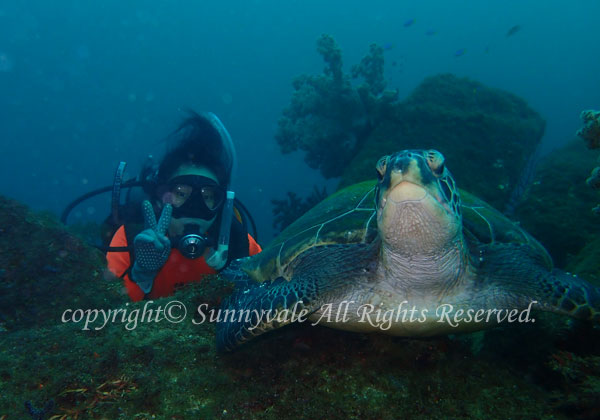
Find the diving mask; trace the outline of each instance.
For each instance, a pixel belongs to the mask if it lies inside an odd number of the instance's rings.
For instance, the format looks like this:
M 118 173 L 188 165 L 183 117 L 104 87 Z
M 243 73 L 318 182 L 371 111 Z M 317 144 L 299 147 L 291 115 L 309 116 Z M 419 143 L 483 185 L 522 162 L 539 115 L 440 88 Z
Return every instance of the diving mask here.
M 183 175 L 176 177 L 169 181 L 167 193 L 163 195 L 163 201 L 173 205 L 173 218 L 197 218 L 207 220 L 214 218 L 222 206 L 225 198 L 225 192 L 213 179 L 198 175 Z

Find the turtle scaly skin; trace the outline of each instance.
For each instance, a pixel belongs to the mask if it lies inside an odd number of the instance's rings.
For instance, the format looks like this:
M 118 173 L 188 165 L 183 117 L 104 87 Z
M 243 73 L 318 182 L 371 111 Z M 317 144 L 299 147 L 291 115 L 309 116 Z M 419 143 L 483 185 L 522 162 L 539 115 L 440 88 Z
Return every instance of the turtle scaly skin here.
M 258 335 L 297 320 L 314 322 L 337 329 L 365 332 L 378 331 L 399 336 L 427 336 L 485 329 L 506 321 L 510 311 L 519 311 L 519 321 L 529 321 L 529 309 L 558 312 L 582 319 L 600 321 L 600 290 L 579 278 L 552 268 L 552 262 L 544 248 L 532 237 L 482 201 L 466 193 L 464 203 L 441 154 L 433 150 L 406 150 L 382 158 L 377 164 L 377 184 L 359 184 L 341 191 L 325 200 L 288 228 L 263 252 L 242 262 L 240 269 L 230 271 L 231 277 L 243 280 L 244 285 L 223 303 L 228 317 L 217 325 L 217 345 L 222 350 L 230 350 Z

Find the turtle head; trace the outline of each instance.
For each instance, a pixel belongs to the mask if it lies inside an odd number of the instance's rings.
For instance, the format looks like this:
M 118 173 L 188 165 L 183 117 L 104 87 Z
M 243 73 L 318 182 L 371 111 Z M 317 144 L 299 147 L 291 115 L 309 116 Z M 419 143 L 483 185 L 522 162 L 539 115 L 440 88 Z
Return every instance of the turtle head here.
M 378 228 L 384 244 L 396 254 L 407 255 L 436 255 L 443 251 L 462 237 L 462 224 L 459 194 L 452 176 L 446 167 L 443 155 L 435 150 L 406 150 L 381 158 L 377 164 L 378 183 L 376 198 Z

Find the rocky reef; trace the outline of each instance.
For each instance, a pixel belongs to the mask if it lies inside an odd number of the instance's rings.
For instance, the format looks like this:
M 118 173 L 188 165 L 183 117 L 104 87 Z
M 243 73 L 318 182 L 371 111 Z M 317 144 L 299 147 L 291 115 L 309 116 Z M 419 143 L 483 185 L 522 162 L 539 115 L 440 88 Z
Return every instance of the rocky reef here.
M 407 99 L 397 104 L 390 116 L 375 129 L 343 174 L 341 184 L 346 185 L 372 176 L 372 165 L 381 156 L 396 150 L 408 148 L 434 148 L 442 152 L 458 184 L 498 208 L 503 208 L 515 187 L 519 182 L 528 160 L 534 152 L 543 134 L 545 124 L 541 117 L 519 98 L 507 92 L 487 87 L 475 81 L 446 74 L 426 78 Z
M 563 268 L 570 266 L 571 261 L 580 258 L 579 253 L 589 244 L 597 238 L 600 230 L 600 219 L 590 211 L 597 199 L 595 192 L 585 185 L 585 180 L 595 160 L 581 141 L 575 140 L 541 158 L 532 184 L 526 197 L 516 210 L 514 216 L 528 232 L 541 241 L 551 254 L 556 265 Z
M 592 189 L 600 189 L 600 167 L 594 168 L 588 177 L 590 169 L 597 165 L 596 156 L 589 151 L 600 148 L 600 111 L 584 111 L 581 115 L 584 125 L 576 134 L 583 140 L 573 140 L 565 146 L 552 152 L 541 160 L 532 185 L 526 198 L 517 209 L 515 216 L 523 226 L 546 246 L 558 266 L 581 274 L 591 281 L 600 284 L 600 220 L 597 216 L 600 211 L 600 205 L 596 205 L 597 196 Z
M 60 322 L 60 316 L 66 304 L 88 307 L 104 305 L 120 296 L 121 291 L 104 266 L 104 255 L 65 230 L 63 226 L 50 214 L 33 214 L 28 208 L 17 202 L 0 196 L 0 327 L 10 331 L 25 328 L 52 325 Z
M 596 149 L 600 149 L 600 111 L 595 111 L 590 110 L 586 111 L 583 111 L 581 115 L 584 125 L 577 133 L 585 142 L 588 149 L 592 150 Z M 587 185 L 597 190 L 600 189 L 600 166 L 596 166 L 592 171 L 591 175 L 586 181 Z M 594 215 L 600 215 L 600 204 L 593 208 Z
M 587 280 L 600 287 L 600 236 L 596 235 L 594 239 L 589 239 L 576 255 L 569 256 L 566 267 L 567 271 L 576 273 Z
M 327 64 L 322 75 L 302 75 L 294 81 L 294 92 L 289 105 L 283 112 L 276 137 L 283 153 L 301 149 L 306 152 L 305 159 L 309 166 L 319 169 L 325 177 L 341 177 L 340 187 L 373 178 L 373 164 L 382 156 L 405 148 L 435 148 L 444 154 L 459 185 L 499 208 L 505 207 L 513 190 L 521 180 L 530 158 L 534 153 L 544 132 L 545 121 L 521 99 L 513 94 L 486 86 L 476 81 L 447 74 L 428 77 L 404 101 L 398 101 L 397 91 L 387 91 L 383 71 L 384 57 L 382 48 L 372 44 L 368 53 L 349 75 L 342 73 L 341 50 L 331 37 L 325 35 L 318 41 L 318 49 Z M 363 83 L 352 83 L 353 78 L 359 78 Z
M 600 111 L 588 110 L 581 113 L 581 118 L 583 121 L 583 126 L 577 133 L 585 142 L 588 149 L 600 149 Z
M 173 297 L 130 304 L 122 292 L 121 281 L 105 275 L 103 256 L 68 232 L 49 215 L 36 214 L 12 200 L 0 199 L 0 254 L 3 271 L 0 281 L 2 294 L 0 342 L 0 418 L 27 418 L 32 413 L 54 420 L 81 419 L 190 419 L 207 418 L 240 419 L 323 418 L 333 419 L 482 418 L 596 419 L 600 413 L 596 398 L 600 390 L 600 332 L 591 326 L 551 314 L 539 314 L 537 323 L 506 326 L 475 334 L 424 339 L 396 338 L 378 334 L 357 334 L 298 324 L 267 334 L 227 355 L 215 352 L 215 324 L 197 312 L 200 304 L 206 317 L 233 288 L 216 275 L 180 290 Z M 78 320 L 70 316 L 64 322 L 64 310 L 75 309 L 121 310 L 106 324 L 101 316 L 85 328 L 86 313 Z M 180 302 L 178 322 L 170 322 L 156 314 L 175 302 Z

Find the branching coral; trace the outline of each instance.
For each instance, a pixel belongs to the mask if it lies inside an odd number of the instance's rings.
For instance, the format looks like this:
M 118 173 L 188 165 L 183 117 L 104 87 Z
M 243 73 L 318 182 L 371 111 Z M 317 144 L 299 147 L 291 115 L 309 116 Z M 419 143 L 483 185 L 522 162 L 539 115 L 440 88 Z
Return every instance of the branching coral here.
M 325 74 L 333 78 L 334 81 L 341 83 L 343 78 L 342 67 L 342 57 L 341 50 L 333 38 L 329 35 L 323 34 L 317 42 L 317 50 L 321 55 L 327 64 L 327 66 L 324 70 Z
M 586 181 L 587 185 L 595 189 L 600 189 L 600 166 L 594 168 L 590 176 Z M 592 212 L 597 215 L 600 215 L 600 204 L 592 208 Z
M 593 169 L 593 170 L 590 177 L 586 180 L 586 183 L 590 186 L 595 189 L 600 189 L 600 167 L 597 167 Z
M 600 149 L 600 111 L 587 110 L 582 112 L 581 115 L 584 125 L 577 133 L 586 143 L 586 146 L 590 149 Z M 587 185 L 595 189 L 600 189 L 600 165 L 592 170 L 590 177 L 586 181 Z M 600 205 L 598 205 L 592 209 L 593 213 L 600 215 Z
M 293 83 L 294 92 L 289 106 L 285 108 L 279 121 L 276 139 L 283 153 L 301 150 L 306 152 L 305 160 L 310 167 L 317 169 L 327 178 L 340 176 L 346 165 L 350 161 L 371 131 L 381 104 L 386 105 L 395 99 L 395 95 L 382 95 L 385 84 L 383 77 L 383 49 L 375 45 L 371 45 L 371 52 L 353 70 L 353 77 L 363 77 L 364 83 L 357 88 L 351 82 L 351 77 L 343 73 L 341 49 L 330 35 L 322 35 L 317 42 L 317 50 L 327 64 L 322 75 L 302 75 L 296 78 Z
M 585 140 L 586 144 L 589 149 L 600 149 L 600 111 L 587 110 L 582 112 L 580 116 L 584 123 L 584 125 L 579 131 L 578 129 L 577 135 L 581 137 Z
M 352 67 L 352 76 L 355 78 L 360 77 L 364 78 L 364 83 L 361 88 L 366 89 L 371 95 L 378 96 L 383 92 L 387 84 L 384 78 L 384 63 L 383 48 L 375 44 L 371 44 L 369 54 L 362 59 L 360 63 Z
M 543 134 L 545 122 L 525 101 L 508 92 L 490 88 L 478 82 L 448 74 L 429 77 L 421 83 L 405 101 L 398 101 L 398 91 L 390 91 L 384 76 L 384 49 L 376 44 L 370 45 L 369 52 L 348 72 L 344 72 L 341 50 L 331 36 L 322 35 L 317 44 L 317 49 L 325 64 L 323 72 L 317 75 L 302 75 L 294 80 L 291 100 L 279 119 L 276 139 L 283 154 L 302 150 L 306 164 L 318 170 L 327 178 L 340 177 L 340 185 L 343 186 L 373 178 L 373 163 L 382 156 L 404 148 L 434 148 L 440 150 L 453 165 L 453 172 L 462 186 L 498 207 L 505 205 Z M 485 177 L 480 176 L 481 168 L 490 168 Z

